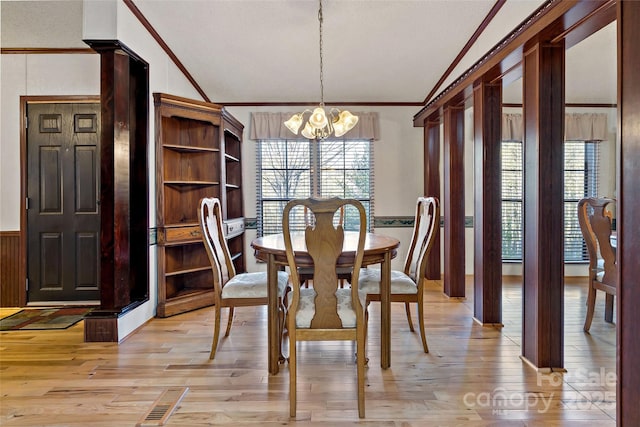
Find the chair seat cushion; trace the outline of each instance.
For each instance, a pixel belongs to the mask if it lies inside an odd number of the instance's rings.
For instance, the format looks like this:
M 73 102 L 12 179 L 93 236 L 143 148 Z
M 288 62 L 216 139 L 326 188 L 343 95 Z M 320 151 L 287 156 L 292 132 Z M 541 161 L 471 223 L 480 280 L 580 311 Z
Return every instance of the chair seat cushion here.
M 380 269 L 370 268 L 365 268 L 360 270 L 359 283 L 359 291 L 369 294 L 380 294 L 381 273 Z M 406 274 L 400 271 L 392 270 L 391 273 L 391 294 L 416 294 L 418 290 L 416 283 Z
M 231 278 L 224 286 L 222 290 L 222 299 L 237 298 L 267 298 L 267 272 L 253 272 L 251 273 L 240 273 Z M 288 281 L 288 274 L 282 271 L 278 271 L 278 296 L 283 297 Z
M 298 307 L 298 311 L 296 315 L 296 328 L 310 328 L 311 322 L 315 314 L 315 303 L 316 291 L 312 288 L 300 288 L 300 298 Z M 356 313 L 351 302 L 351 289 L 345 288 L 338 288 L 336 292 L 338 307 L 338 315 L 341 320 L 343 328 L 356 328 Z M 359 297 L 362 308 L 366 306 L 366 294 L 360 291 Z

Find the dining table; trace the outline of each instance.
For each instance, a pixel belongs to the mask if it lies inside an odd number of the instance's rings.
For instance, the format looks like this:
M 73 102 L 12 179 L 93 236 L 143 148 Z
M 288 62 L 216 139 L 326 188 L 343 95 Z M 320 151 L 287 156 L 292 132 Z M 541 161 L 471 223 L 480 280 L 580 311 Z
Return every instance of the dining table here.
M 277 374 L 279 370 L 279 364 L 285 362 L 284 358 L 280 352 L 278 326 L 277 273 L 288 265 L 283 234 L 274 234 L 256 238 L 251 243 L 256 259 L 267 263 L 268 291 L 268 367 L 270 374 Z M 380 264 L 381 272 L 381 313 L 380 317 L 381 343 L 381 367 L 385 369 L 390 367 L 391 361 L 391 335 L 390 331 L 391 315 L 390 292 L 391 260 L 396 257 L 400 241 L 396 238 L 376 233 L 366 233 L 362 267 Z M 338 259 L 338 266 L 343 267 L 353 266 L 358 239 L 357 232 L 345 231 L 345 235 L 342 252 Z M 304 232 L 296 232 L 291 234 L 294 253 L 299 267 L 313 267 L 313 261 L 306 248 Z

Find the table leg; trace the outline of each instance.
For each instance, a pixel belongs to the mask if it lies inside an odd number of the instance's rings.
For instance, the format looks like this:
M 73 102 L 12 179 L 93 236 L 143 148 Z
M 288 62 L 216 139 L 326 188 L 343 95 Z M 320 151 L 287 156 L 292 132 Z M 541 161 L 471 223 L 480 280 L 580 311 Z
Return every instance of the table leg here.
M 391 319 L 390 288 L 391 266 L 391 256 L 388 250 L 384 255 L 384 259 L 381 265 L 381 283 L 380 287 L 381 301 L 381 366 L 384 370 L 390 367 L 391 357 L 391 326 L 390 328 Z
M 267 266 L 268 290 L 268 358 L 269 373 L 274 375 L 279 372 L 279 357 L 280 355 L 278 341 L 280 337 L 278 333 L 278 313 L 277 290 L 277 275 L 278 269 L 273 255 L 269 253 Z

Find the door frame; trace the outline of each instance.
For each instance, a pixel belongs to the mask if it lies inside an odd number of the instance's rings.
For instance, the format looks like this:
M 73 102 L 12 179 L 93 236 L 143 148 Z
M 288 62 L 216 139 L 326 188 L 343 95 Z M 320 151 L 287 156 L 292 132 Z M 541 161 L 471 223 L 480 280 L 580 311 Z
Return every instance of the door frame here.
M 28 104 L 51 104 L 74 103 L 95 103 L 100 104 L 101 100 L 100 95 L 63 95 L 59 96 L 20 96 L 20 253 L 18 301 L 20 307 L 27 307 L 27 289 L 26 285 L 27 275 L 27 250 L 28 246 L 27 237 L 27 212 L 26 208 L 27 186 L 27 173 L 28 169 L 27 160 L 27 110 Z

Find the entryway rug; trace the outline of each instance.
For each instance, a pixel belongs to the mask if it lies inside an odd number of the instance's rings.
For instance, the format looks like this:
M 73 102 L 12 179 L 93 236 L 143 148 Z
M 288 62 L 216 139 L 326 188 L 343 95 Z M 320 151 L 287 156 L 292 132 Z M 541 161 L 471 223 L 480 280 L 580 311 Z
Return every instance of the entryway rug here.
M 0 331 L 25 330 L 53 330 L 66 329 L 82 320 L 86 314 L 92 310 L 92 308 L 82 307 L 63 307 L 59 308 L 24 309 L 0 320 Z

